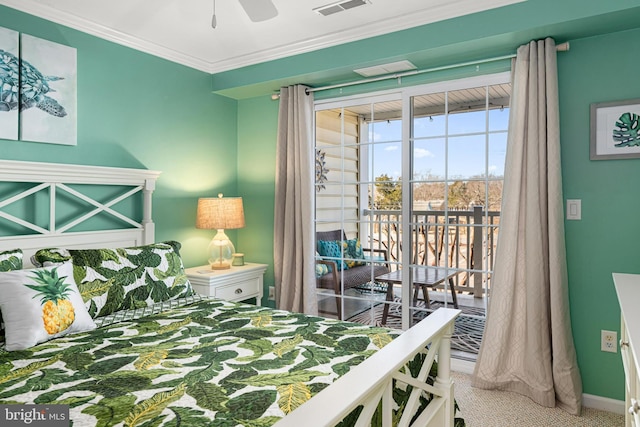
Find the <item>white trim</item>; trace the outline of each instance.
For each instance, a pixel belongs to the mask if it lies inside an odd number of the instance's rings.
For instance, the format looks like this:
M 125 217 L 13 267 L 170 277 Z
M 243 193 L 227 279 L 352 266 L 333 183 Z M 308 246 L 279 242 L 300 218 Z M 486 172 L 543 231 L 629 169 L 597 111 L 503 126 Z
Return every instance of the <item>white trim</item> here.
M 585 407 L 620 414 L 625 414 L 625 401 L 594 395 L 592 394 L 582 393 L 582 405 Z M 469 375 L 473 375 L 475 367 L 475 362 L 459 359 L 452 357 L 451 362 L 451 369 L 454 371 Z
M 582 394 L 582 403 L 584 407 L 610 412 L 618 414 L 625 414 L 625 405 L 624 401 L 604 397 L 590 394 Z
M 0 160 L 0 181 L 27 182 L 62 182 L 66 184 L 91 184 L 114 185 L 143 185 L 146 179 L 156 180 L 161 172 L 151 170 L 94 166 L 49 163 Z
M 467 89 L 483 86 L 510 83 L 511 79 L 511 71 L 501 72 L 461 78 L 398 88 L 370 92 L 344 96 L 339 96 L 315 101 L 314 104 L 315 111 L 354 106 L 374 102 L 397 101 L 401 100 L 402 96 L 412 96 Z
M 502 0 L 448 1 L 424 11 L 399 16 L 382 21 L 353 27 L 347 30 L 267 49 L 217 61 L 210 61 L 204 58 L 186 54 L 173 49 L 105 26 L 67 12 L 60 11 L 53 7 L 34 0 L 0 0 L 0 4 L 98 37 L 122 45 L 144 52 L 196 69 L 213 74 L 259 63 L 283 58 L 334 46 L 424 25 L 457 17 L 522 2 L 526 0 Z

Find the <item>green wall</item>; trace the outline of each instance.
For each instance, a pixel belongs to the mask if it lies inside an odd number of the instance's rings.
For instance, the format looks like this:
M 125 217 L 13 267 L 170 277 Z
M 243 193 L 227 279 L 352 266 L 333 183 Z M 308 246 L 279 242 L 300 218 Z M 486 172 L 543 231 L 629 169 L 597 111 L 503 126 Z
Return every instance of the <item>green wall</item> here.
M 239 101 L 238 112 L 238 168 L 240 172 L 238 179 L 238 193 L 243 196 L 246 227 L 238 231 L 238 242 L 236 249 L 246 254 L 245 259 L 269 265 L 265 278 L 265 296 L 262 301 L 274 307 L 273 301 L 267 301 L 268 287 L 274 285 L 273 270 L 273 237 L 275 185 L 275 168 L 278 112 L 279 102 L 271 100 L 269 96 Z
M 154 213 L 157 240 L 175 239 L 182 242 L 185 262 L 188 266 L 206 263 L 206 248 L 213 234 L 209 230 L 195 230 L 195 212 L 198 197 L 214 195 L 221 191 L 234 196 L 237 190 L 237 125 L 237 104 L 235 100 L 212 94 L 210 75 L 25 14 L 0 5 L 0 26 L 76 48 L 78 65 L 78 145 L 72 146 L 0 140 L 0 158 L 5 159 L 142 168 L 162 171 L 154 197 Z
M 612 272 L 640 273 L 640 265 L 636 253 L 640 232 L 640 226 L 635 219 L 635 213 L 640 212 L 640 196 L 635 186 L 640 179 L 640 159 L 590 161 L 589 156 L 590 132 L 590 103 L 640 98 L 640 87 L 637 83 L 640 57 L 629 53 L 629 47 L 640 44 L 640 29 L 571 41 L 571 51 L 558 57 L 563 180 L 565 198 L 582 200 L 582 221 L 566 221 L 566 239 L 570 288 L 572 325 L 585 392 L 617 399 L 624 398 L 623 375 L 620 354 L 600 352 L 600 329 L 620 331 L 620 312 L 611 276 Z

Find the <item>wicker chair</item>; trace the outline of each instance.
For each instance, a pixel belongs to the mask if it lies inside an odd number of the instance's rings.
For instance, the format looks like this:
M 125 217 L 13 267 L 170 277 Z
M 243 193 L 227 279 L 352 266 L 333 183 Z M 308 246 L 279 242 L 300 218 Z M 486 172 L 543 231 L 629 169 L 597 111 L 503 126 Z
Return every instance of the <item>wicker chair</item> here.
M 376 253 L 385 259 L 372 265 L 370 263 L 360 266 L 353 267 L 340 271 L 337 270 L 337 262 L 330 260 L 317 260 L 317 264 L 324 264 L 330 267 L 330 272 L 315 279 L 318 288 L 329 289 L 334 291 L 336 295 L 337 313 L 339 319 L 342 320 L 341 300 L 340 296 L 344 290 L 356 287 L 367 283 L 371 281 L 372 273 L 374 278 L 378 276 L 389 272 L 387 251 L 384 249 L 373 249 L 363 248 L 363 252 Z M 325 240 L 346 240 L 346 236 L 343 230 L 333 230 L 325 232 L 316 232 L 316 241 Z

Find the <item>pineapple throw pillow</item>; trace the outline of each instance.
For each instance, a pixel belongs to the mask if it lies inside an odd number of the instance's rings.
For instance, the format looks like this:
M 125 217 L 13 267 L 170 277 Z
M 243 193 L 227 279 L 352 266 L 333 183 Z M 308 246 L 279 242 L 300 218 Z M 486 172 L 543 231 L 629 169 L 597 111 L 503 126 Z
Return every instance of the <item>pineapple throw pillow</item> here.
M 63 264 L 41 268 L 0 273 L 0 307 L 5 325 L 5 348 L 9 351 L 25 349 L 54 338 L 95 329 L 96 325 L 88 313 L 73 277 L 73 265 L 68 262 Z

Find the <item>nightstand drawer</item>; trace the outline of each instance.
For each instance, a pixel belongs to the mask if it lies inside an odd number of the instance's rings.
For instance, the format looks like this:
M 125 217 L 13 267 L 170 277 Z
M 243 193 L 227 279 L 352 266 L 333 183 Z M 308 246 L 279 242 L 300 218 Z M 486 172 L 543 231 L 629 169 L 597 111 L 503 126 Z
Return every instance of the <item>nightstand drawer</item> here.
M 211 270 L 209 266 L 203 266 L 188 268 L 185 271 L 195 292 L 202 295 L 211 296 L 229 301 L 243 301 L 248 299 L 255 298 L 257 306 L 261 304 L 261 300 L 263 296 L 263 288 L 264 282 L 263 277 L 268 265 L 262 264 L 247 263 L 242 266 L 234 266 L 229 269 L 223 270 Z
M 261 282 L 257 277 L 253 279 L 245 280 L 214 288 L 215 292 L 215 297 L 229 301 L 238 301 L 257 296 L 260 290 Z

